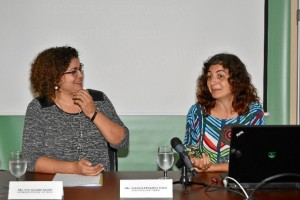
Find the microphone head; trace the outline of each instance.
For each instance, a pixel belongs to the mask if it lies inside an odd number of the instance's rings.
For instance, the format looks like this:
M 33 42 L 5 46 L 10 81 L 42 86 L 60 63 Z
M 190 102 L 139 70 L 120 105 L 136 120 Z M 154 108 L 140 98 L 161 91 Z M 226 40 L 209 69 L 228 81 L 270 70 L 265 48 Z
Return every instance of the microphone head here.
M 171 143 L 170 141 L 172 147 L 175 148 L 178 144 L 182 144 L 182 142 L 179 138 L 175 137 L 171 139 Z

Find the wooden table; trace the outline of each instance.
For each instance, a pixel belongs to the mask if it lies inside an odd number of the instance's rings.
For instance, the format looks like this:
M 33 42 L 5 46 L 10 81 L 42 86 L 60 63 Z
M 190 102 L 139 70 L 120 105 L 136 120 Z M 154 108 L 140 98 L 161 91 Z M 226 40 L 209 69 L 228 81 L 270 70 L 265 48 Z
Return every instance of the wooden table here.
M 162 176 L 163 172 L 159 171 L 152 172 L 103 172 L 103 186 L 99 187 L 64 187 L 64 200 L 93 200 L 98 199 L 109 200 L 120 199 L 120 180 L 133 179 L 157 179 Z M 173 199 L 184 200 L 197 200 L 195 199 L 204 200 L 208 199 L 225 200 L 241 200 L 246 199 L 240 195 L 233 192 L 221 189 L 215 190 L 212 188 L 208 189 L 213 191 L 207 191 L 206 187 L 194 184 L 187 186 L 185 191 L 183 184 L 173 184 Z M 296 199 L 300 200 L 300 189 L 260 189 L 254 194 L 255 200 L 269 200 L 286 199 L 291 200 Z M 8 188 L 9 181 L 15 178 L 7 171 L 0 171 L 0 200 L 7 200 Z M 22 178 L 22 180 L 29 181 L 35 180 L 36 181 L 47 181 L 52 180 L 54 174 L 32 173 L 27 172 Z M 211 185 L 211 178 L 215 177 L 220 181 L 215 185 L 223 187 L 223 185 L 219 173 L 199 173 L 200 178 L 193 181 L 198 182 L 203 182 Z M 181 174 L 180 172 L 174 172 L 168 172 L 168 176 L 172 177 L 174 182 L 180 180 Z M 247 192 L 250 194 L 251 190 Z

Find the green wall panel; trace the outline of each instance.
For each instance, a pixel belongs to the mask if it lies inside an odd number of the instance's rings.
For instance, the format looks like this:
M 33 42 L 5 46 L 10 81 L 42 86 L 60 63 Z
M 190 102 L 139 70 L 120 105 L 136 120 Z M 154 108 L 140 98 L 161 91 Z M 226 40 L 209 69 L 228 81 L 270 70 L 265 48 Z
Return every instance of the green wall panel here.
M 154 171 L 158 170 L 157 165 L 156 159 L 157 153 L 157 149 L 159 145 L 170 145 L 170 140 L 174 137 L 178 137 L 183 141 L 185 130 L 185 116 L 127 116 L 122 118 L 123 122 L 129 127 L 130 131 L 130 143 L 128 152 L 119 152 L 119 171 Z M 174 170 L 177 170 L 176 167 L 173 167 Z
M 268 111 L 270 115 L 266 120 L 266 124 L 289 124 L 290 120 L 290 75 L 290 16 L 290 8 L 291 4 L 290 0 L 269 0 L 269 15 L 268 23 L 269 21 L 268 34 L 269 39 L 268 42 L 268 81 L 267 86 L 268 90 L 267 95 L 267 105 Z
M 118 151 L 119 171 L 154 171 L 158 170 L 156 159 L 158 145 L 170 145 L 170 140 L 174 137 L 178 137 L 183 140 L 185 129 L 185 116 L 121 116 L 122 120 L 126 124 L 130 131 L 129 149 Z M 0 116 L 0 169 L 8 169 L 8 155 L 10 151 L 21 149 L 22 135 L 23 130 L 24 116 Z M 172 170 L 178 170 L 175 166 Z
M 8 160 L 9 152 L 19 150 L 21 150 L 22 138 L 23 125 L 24 121 L 24 116 L 0 116 L 0 169 L 8 169 Z

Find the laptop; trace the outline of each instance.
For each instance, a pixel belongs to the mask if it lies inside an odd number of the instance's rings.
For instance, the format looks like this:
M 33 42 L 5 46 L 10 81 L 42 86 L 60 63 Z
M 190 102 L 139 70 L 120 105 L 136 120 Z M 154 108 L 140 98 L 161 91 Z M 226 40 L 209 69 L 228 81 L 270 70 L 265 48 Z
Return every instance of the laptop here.
M 232 127 L 231 132 L 229 163 L 229 169 L 228 176 L 233 178 L 239 182 L 245 189 L 252 189 L 254 188 L 265 179 L 278 175 L 277 178 L 270 181 L 260 187 L 261 188 L 300 188 L 300 125 L 271 125 L 249 126 L 236 125 Z M 239 186 L 233 181 L 228 180 L 228 187 L 239 189 Z M 281 176 L 280 174 L 286 174 Z

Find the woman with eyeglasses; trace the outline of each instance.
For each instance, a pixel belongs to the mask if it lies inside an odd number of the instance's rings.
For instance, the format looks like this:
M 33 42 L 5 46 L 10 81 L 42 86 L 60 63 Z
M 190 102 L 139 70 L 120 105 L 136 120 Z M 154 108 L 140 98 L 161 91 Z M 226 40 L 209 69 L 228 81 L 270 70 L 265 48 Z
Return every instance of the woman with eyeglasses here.
M 22 150 L 28 160 L 28 171 L 42 172 L 47 173 L 59 173 L 89 175 L 97 175 L 104 170 L 111 171 L 115 170 L 110 158 L 110 149 L 127 148 L 129 141 L 129 130 L 123 123 L 117 114 L 112 104 L 106 95 L 101 91 L 89 89 L 84 89 L 83 84 L 84 75 L 83 70 L 83 65 L 80 61 L 77 49 L 67 46 L 48 48 L 38 54 L 31 66 L 31 72 L 30 79 L 33 93 L 37 96 L 29 104 L 26 111 L 22 145 Z
M 204 64 L 202 69 L 202 73 L 198 78 L 196 95 L 197 99 L 195 104 L 191 106 L 187 115 L 186 131 L 184 139 L 184 142 L 191 156 L 191 161 L 198 172 L 209 171 L 219 171 L 228 172 L 231 126 L 235 124 L 246 125 L 261 125 L 265 124 L 264 116 L 264 112 L 255 88 L 251 81 L 251 77 L 247 71 L 245 65 L 236 55 L 225 53 L 220 53 L 209 58 Z

